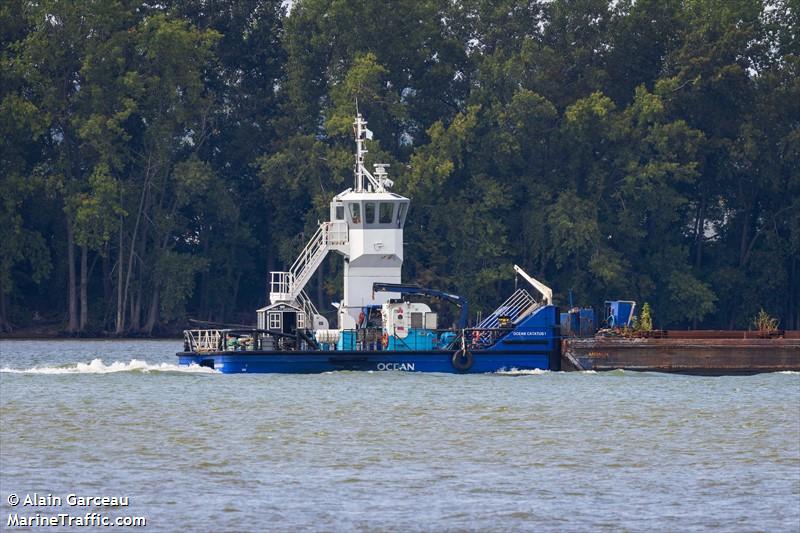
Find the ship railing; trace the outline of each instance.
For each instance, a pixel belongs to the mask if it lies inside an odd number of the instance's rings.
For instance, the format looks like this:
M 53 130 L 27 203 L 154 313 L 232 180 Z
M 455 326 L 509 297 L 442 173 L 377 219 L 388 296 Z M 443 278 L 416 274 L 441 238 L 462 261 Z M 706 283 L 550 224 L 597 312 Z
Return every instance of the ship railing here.
M 313 303 L 304 290 L 301 290 L 297 298 L 297 302 L 300 306 L 306 316 L 306 320 L 305 324 L 308 327 L 314 323 L 314 316 L 319 314 L 319 312 Z
M 321 224 L 292 265 L 289 270 L 295 279 L 301 276 L 303 272 L 307 269 L 309 264 L 312 264 L 314 258 L 325 251 L 326 240 L 325 237 L 326 232 L 324 224 Z
M 478 324 L 476 328 L 486 330 L 488 332 L 480 334 L 485 344 L 491 342 L 488 330 L 502 327 L 501 320 L 507 321 L 514 324 L 518 324 L 526 317 L 541 306 L 525 289 L 519 288 L 504 302 L 494 311 Z
M 461 336 L 455 341 L 455 345 L 471 350 L 488 348 L 496 343 L 503 337 L 513 330 L 513 327 L 495 327 L 491 328 L 481 327 L 475 327 L 473 328 L 465 328 L 462 332 Z
M 404 338 L 393 335 L 384 336 L 384 330 L 380 327 L 350 329 L 341 330 L 338 343 L 330 348 L 339 351 L 380 351 L 395 352 L 425 350 L 431 350 L 431 343 L 417 335 L 410 335 Z M 427 330 L 437 338 L 433 344 L 433 350 L 440 350 L 446 347 L 438 343 L 439 333 L 453 332 L 453 329 L 436 329 L 434 330 Z M 389 339 L 392 339 L 392 348 L 389 347 Z M 384 346 L 384 338 L 387 340 Z
M 223 344 L 223 330 L 215 329 L 199 329 L 195 330 L 184 330 L 184 351 L 191 351 L 200 353 L 205 352 L 221 351 Z
M 290 272 L 274 271 L 270 273 L 271 277 L 270 282 L 270 298 L 273 303 L 277 301 L 289 301 L 292 299 L 290 295 L 291 288 L 293 284 L 293 277 Z
M 346 222 L 342 221 L 337 221 L 333 222 L 322 222 L 319 227 L 290 268 L 289 271 L 292 275 L 294 283 L 299 283 L 306 277 L 310 276 L 316 269 L 318 265 L 318 259 L 322 256 L 327 253 L 329 246 L 337 246 L 346 244 L 348 241 L 348 228 Z M 298 290 L 302 290 L 301 286 Z
M 349 240 L 348 227 L 346 222 L 342 221 L 333 221 L 331 222 L 324 222 L 323 224 L 326 243 L 331 246 L 342 246 L 348 244 Z
M 184 330 L 184 351 L 197 353 L 269 350 L 290 351 L 312 349 L 316 348 L 316 343 L 306 331 L 300 330 L 292 334 L 262 329 L 215 329 L 201 330 Z
M 266 350 L 293 351 L 319 348 L 308 331 L 299 331 L 292 334 L 260 329 L 198 329 L 184 331 L 184 351 L 197 353 Z M 424 340 L 415 334 L 404 338 L 393 336 L 393 348 L 384 345 L 383 328 L 364 328 L 357 329 L 343 330 L 343 341 L 330 348 L 334 350 L 357 351 L 410 351 L 431 349 L 430 340 Z M 449 329 L 428 330 L 438 339 L 440 333 L 453 331 Z M 434 341 L 433 349 L 446 349 Z M 455 343 L 451 341 L 448 346 Z

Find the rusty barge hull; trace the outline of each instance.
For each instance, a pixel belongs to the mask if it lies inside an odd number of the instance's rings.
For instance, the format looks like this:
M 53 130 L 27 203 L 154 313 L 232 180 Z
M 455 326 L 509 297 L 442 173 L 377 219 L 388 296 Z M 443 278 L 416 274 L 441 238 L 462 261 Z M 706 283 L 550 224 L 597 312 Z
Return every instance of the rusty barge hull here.
M 592 338 L 570 338 L 562 340 L 562 370 L 582 370 L 609 371 L 619 369 L 627 370 L 709 375 L 729 375 L 787 371 L 800 371 L 800 338 L 748 339 L 630 338 L 614 338 L 596 337 Z

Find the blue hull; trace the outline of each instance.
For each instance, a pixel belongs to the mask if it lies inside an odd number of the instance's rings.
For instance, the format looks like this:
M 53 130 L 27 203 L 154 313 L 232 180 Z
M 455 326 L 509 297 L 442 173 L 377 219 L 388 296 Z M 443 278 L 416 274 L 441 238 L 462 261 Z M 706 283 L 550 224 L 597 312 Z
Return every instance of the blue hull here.
M 552 354 L 546 353 L 487 351 L 472 351 L 473 361 L 468 370 L 459 370 L 452 364 L 453 352 L 445 351 L 416 352 L 404 351 L 351 351 L 312 351 L 306 352 L 252 351 L 201 353 L 189 352 L 178 352 L 179 363 L 183 365 L 193 364 L 210 367 L 225 373 L 319 373 L 346 370 L 371 371 L 392 371 L 455 373 L 488 373 L 511 369 L 526 370 L 547 370 L 553 368 Z

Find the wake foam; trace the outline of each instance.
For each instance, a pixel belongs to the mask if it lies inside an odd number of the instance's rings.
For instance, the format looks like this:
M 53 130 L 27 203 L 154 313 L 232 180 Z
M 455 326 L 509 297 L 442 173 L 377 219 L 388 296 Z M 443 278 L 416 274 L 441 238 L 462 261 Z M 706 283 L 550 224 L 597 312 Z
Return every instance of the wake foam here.
M 529 375 L 541 375 L 550 373 L 550 370 L 532 369 L 522 369 L 513 368 L 509 369 L 501 369 L 495 372 L 495 374 L 502 375 L 516 376 Z
M 125 372 L 139 372 L 143 373 L 156 372 L 201 373 L 220 373 L 213 369 L 193 364 L 188 366 L 166 363 L 152 364 L 136 359 L 126 362 L 115 361 L 107 365 L 101 359 L 97 358 L 88 363 L 78 363 L 66 366 L 54 367 L 35 367 L 27 369 L 20 369 L 4 368 L 0 369 L 0 373 L 31 374 L 103 374 Z

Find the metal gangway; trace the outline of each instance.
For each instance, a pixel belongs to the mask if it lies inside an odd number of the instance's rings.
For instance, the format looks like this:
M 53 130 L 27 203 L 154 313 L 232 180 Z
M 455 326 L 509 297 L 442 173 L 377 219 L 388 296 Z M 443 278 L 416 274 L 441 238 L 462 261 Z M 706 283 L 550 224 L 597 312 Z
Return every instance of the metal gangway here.
M 511 323 L 517 324 L 524 318 L 541 306 L 528 291 L 522 288 L 518 288 L 514 293 L 496 309 L 479 323 L 476 329 L 492 329 L 500 327 L 500 317 L 508 317 Z
M 542 300 L 538 301 L 526 290 L 522 288 L 516 289 L 512 295 L 490 314 L 479 323 L 473 330 L 477 336 L 476 341 L 481 344 L 490 344 L 497 337 L 496 333 L 501 324 L 501 317 L 505 317 L 514 325 L 518 324 L 525 318 L 541 307 L 552 303 L 552 290 L 542 283 L 528 275 L 521 267 L 514 265 L 515 272 L 528 282 L 538 291 L 542 294 Z

